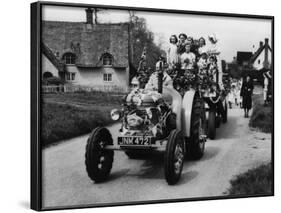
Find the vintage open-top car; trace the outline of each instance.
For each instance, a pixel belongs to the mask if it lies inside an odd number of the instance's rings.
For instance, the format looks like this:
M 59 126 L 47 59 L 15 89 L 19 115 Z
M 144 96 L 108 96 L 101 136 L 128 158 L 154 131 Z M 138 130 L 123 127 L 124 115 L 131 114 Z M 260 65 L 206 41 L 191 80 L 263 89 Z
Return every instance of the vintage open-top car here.
M 115 109 L 111 110 L 111 115 L 112 119 L 120 122 L 120 129 L 117 137 L 113 138 L 109 130 L 104 127 L 99 127 L 93 130 L 87 142 L 85 160 L 87 173 L 90 178 L 97 183 L 103 181 L 109 176 L 113 162 L 114 151 L 120 150 L 125 152 L 129 158 L 135 158 L 142 153 L 159 152 L 164 152 L 164 170 L 166 181 L 170 184 L 175 184 L 179 181 L 182 171 L 185 156 L 194 159 L 200 159 L 204 153 L 207 136 L 211 139 L 215 138 L 216 129 L 219 125 L 220 121 L 227 122 L 227 111 L 224 90 L 219 89 L 220 78 L 218 70 L 217 71 L 216 82 L 213 82 L 211 86 L 207 84 L 198 83 L 195 75 L 189 76 L 181 75 L 179 81 L 175 78 L 173 79 L 174 85 L 163 85 L 163 80 L 164 62 L 159 60 L 157 75 L 157 90 L 141 89 L 137 88 L 130 92 L 123 100 L 123 106 L 121 110 Z M 140 69 L 146 57 L 144 51 L 140 64 Z M 208 85 L 204 89 L 202 85 Z
M 204 103 L 199 93 L 192 89 L 186 92 L 183 97 L 172 87 L 161 87 L 156 91 L 150 91 L 142 89 L 138 89 L 134 90 L 125 97 L 123 103 L 123 108 L 120 110 L 115 109 L 111 111 L 112 120 L 120 120 L 120 128 L 118 136 L 114 139 L 108 129 L 104 127 L 99 127 L 93 130 L 88 140 L 86 148 L 86 169 L 89 177 L 97 183 L 105 180 L 109 175 L 112 167 L 114 152 L 116 150 L 124 151 L 130 158 L 134 158 L 141 152 L 149 152 L 151 151 L 164 152 L 164 165 L 165 177 L 169 185 L 177 183 L 181 175 L 185 156 L 197 159 L 201 158 L 204 152 L 206 139 L 205 128 L 205 116 Z

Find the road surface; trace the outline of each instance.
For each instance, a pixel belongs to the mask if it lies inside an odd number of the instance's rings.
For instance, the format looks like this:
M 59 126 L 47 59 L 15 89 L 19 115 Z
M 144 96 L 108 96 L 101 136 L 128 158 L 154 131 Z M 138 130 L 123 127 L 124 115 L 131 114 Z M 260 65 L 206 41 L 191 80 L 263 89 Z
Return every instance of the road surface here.
M 168 186 L 164 178 L 163 165 L 163 160 L 160 158 L 145 160 L 129 160 L 123 152 L 115 152 L 114 162 L 111 174 L 109 180 L 101 184 L 94 184 L 88 177 L 85 169 L 84 160 L 84 155 L 87 136 L 78 137 L 44 149 L 43 154 L 43 207 L 57 207 L 90 204 L 103 204 L 113 202 L 121 202 L 166 199 L 179 198 L 190 198 L 212 196 L 219 196 L 225 194 L 230 185 L 228 182 L 238 174 L 266 162 L 269 162 L 271 158 L 271 135 L 250 130 L 248 126 L 249 119 L 243 117 L 243 111 L 237 108 L 229 110 L 229 116 L 228 123 L 221 126 L 217 131 L 217 136 L 216 140 L 208 140 L 203 158 L 198 161 L 185 161 L 181 179 L 177 185 L 173 186 Z M 110 127 L 111 132 L 116 132 L 119 126 L 115 125 Z

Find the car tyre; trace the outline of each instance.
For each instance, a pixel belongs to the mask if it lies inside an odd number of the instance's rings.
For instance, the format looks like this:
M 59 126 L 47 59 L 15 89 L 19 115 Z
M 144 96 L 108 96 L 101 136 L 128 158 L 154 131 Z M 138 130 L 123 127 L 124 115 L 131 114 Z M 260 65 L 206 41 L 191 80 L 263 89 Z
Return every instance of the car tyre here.
M 208 138 L 213 139 L 211 140 L 215 139 L 216 135 L 216 114 L 215 110 L 211 110 L 209 111 L 208 122 Z
M 168 184 L 172 185 L 176 184 L 179 180 L 182 172 L 185 151 L 185 147 L 184 138 L 180 130 L 173 129 L 169 135 L 165 153 L 164 158 L 164 166 L 165 178 Z
M 223 123 L 227 123 L 228 109 L 226 101 L 225 103 L 224 110 L 222 118 L 222 121 Z
M 187 157 L 191 159 L 196 160 L 200 159 L 203 155 L 205 150 L 206 134 L 206 119 L 204 105 L 200 98 L 196 96 L 193 103 L 193 106 L 191 120 L 191 126 L 190 135 L 187 146 L 187 151 L 188 155 Z
M 86 169 L 88 176 L 96 183 L 102 182 L 106 180 L 108 177 L 110 173 L 112 166 L 114 157 L 114 153 L 113 150 L 108 150 L 104 149 L 105 146 L 113 143 L 112 137 L 108 129 L 107 129 L 103 127 L 96 127 L 90 135 L 87 141 L 85 157 L 85 161 Z

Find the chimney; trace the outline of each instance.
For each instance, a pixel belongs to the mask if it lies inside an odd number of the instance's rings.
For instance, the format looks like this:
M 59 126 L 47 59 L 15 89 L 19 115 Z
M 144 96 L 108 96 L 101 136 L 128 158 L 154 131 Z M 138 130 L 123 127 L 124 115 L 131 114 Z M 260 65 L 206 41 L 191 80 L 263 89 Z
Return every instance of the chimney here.
M 268 69 L 269 68 L 268 53 L 269 46 L 268 43 L 269 39 L 267 38 L 265 38 L 265 49 L 264 64 L 264 68 Z
M 84 11 L 86 11 L 86 24 L 93 24 L 93 9 L 92 8 L 88 8 Z
M 263 42 L 261 40 L 260 43 L 259 47 L 262 47 L 263 46 Z

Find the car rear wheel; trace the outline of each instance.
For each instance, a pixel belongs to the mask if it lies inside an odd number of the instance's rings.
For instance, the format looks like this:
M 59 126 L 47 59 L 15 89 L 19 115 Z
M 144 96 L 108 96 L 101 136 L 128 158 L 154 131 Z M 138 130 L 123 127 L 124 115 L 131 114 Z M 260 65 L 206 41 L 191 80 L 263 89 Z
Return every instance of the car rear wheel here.
M 226 101 L 225 101 L 223 114 L 222 117 L 222 122 L 225 123 L 227 122 L 228 111 L 228 107 Z
M 211 110 L 209 111 L 208 122 L 208 137 L 213 140 L 214 138 L 215 140 L 216 134 L 216 114 L 215 110 Z
M 188 157 L 195 160 L 199 159 L 203 156 L 205 148 L 206 136 L 206 118 L 205 113 L 204 104 L 200 98 L 201 97 L 195 96 L 194 103 L 193 101 L 193 106 L 191 120 L 191 124 L 190 137 L 188 142 L 187 149 Z

